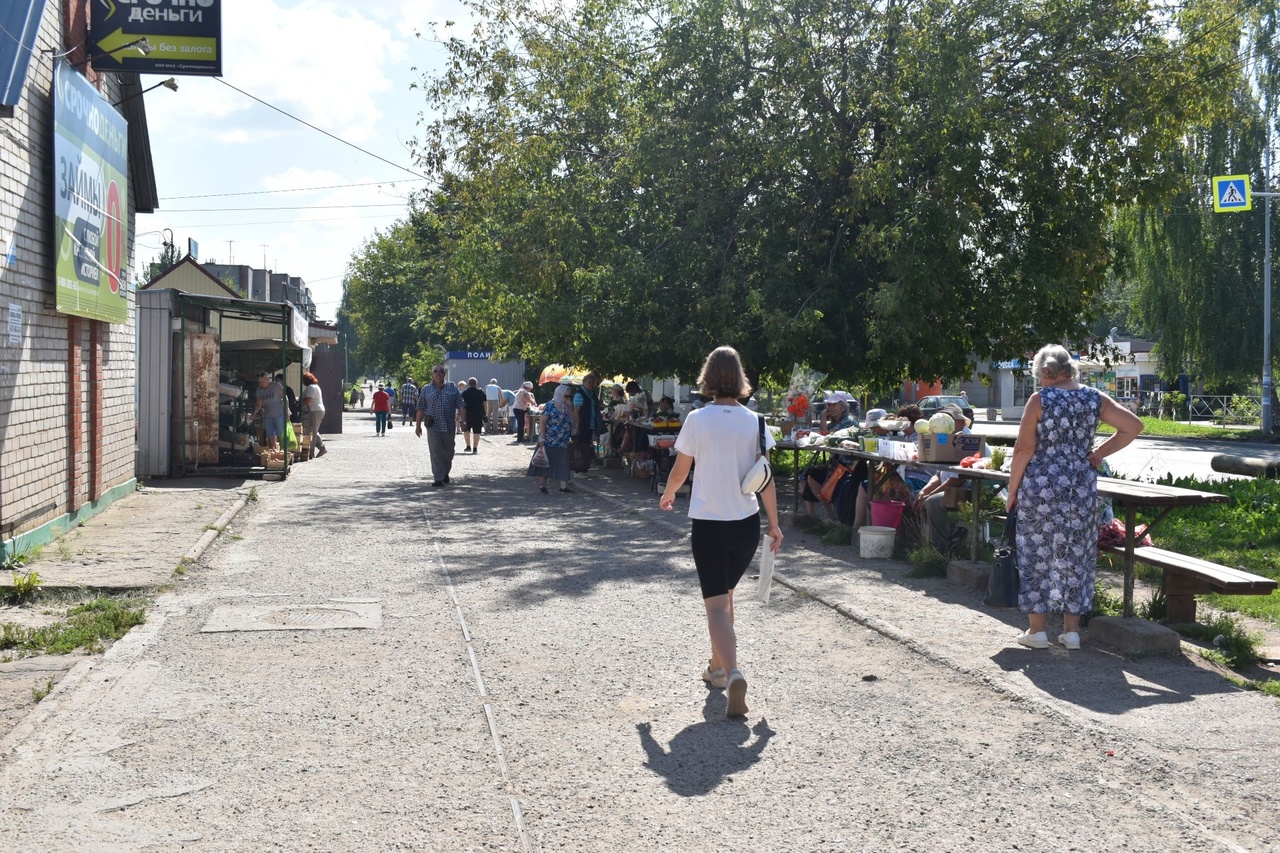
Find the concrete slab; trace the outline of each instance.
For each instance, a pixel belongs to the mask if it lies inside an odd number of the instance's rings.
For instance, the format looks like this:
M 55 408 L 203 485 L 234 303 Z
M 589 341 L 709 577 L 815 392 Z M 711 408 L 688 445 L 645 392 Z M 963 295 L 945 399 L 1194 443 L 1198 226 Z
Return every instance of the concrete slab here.
M 948 564 L 946 578 L 949 583 L 965 588 L 985 593 L 987 589 L 991 565 L 985 563 L 966 561 L 953 561 Z
M 1087 632 L 1087 642 L 1108 648 L 1128 657 L 1137 657 L 1159 655 L 1179 655 L 1181 647 L 1181 638 L 1177 632 L 1165 626 L 1142 619 L 1115 617 L 1097 617 L 1089 621 Z
M 176 567 L 203 533 L 216 525 L 225 512 L 259 483 L 234 478 L 188 478 L 151 484 L 113 503 L 109 508 L 41 549 L 38 555 L 28 559 L 25 569 L 39 572 L 44 589 L 132 589 L 159 586 L 170 580 Z M 0 586 L 12 583 L 7 573 L 2 573 Z
M 350 629 L 378 629 L 381 625 L 381 606 L 377 604 L 350 603 L 341 605 L 225 606 L 217 608 L 200 631 L 204 633 L 266 631 L 278 631 Z

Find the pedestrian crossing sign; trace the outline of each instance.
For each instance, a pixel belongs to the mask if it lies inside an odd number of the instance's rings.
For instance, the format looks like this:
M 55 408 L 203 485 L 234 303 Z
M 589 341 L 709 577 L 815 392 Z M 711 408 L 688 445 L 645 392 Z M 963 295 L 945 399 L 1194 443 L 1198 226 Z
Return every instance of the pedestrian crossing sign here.
M 1252 198 L 1250 190 L 1250 179 L 1248 175 L 1235 175 L 1233 176 L 1216 176 L 1212 178 L 1213 196 L 1213 208 L 1215 213 L 1243 211 L 1248 211 L 1252 209 Z

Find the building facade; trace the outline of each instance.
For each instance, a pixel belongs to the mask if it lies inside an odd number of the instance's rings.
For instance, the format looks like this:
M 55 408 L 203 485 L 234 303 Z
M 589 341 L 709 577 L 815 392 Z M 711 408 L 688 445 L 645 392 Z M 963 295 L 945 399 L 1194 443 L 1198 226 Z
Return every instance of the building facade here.
M 135 213 L 155 210 L 157 199 L 138 75 L 96 73 L 86 49 L 90 0 L 8 0 L 0 13 L 10 31 L 27 23 L 30 40 L 9 39 L 0 56 L 0 71 L 19 78 L 0 117 L 0 307 L 6 320 L 0 346 L 0 539 L 6 556 L 46 541 L 134 489 L 135 295 L 129 292 L 127 270 L 132 267 Z M 118 183 L 111 182 L 111 201 L 96 192 L 106 182 L 81 170 L 74 179 L 54 155 L 63 138 L 55 135 L 55 115 L 113 112 L 112 121 L 128 129 L 111 141 L 127 162 L 127 193 L 117 199 Z M 100 240 L 113 248 L 114 272 L 97 261 L 94 251 L 75 252 L 75 267 L 97 277 L 96 264 L 113 284 L 112 320 L 93 318 L 94 312 L 66 302 L 66 276 L 60 272 L 58 241 L 66 237 L 83 247 Z M 55 226 L 59 195 L 81 211 L 74 234 L 66 225 Z M 55 93 L 55 73 L 65 84 Z M 102 227 L 82 223 L 97 218 Z

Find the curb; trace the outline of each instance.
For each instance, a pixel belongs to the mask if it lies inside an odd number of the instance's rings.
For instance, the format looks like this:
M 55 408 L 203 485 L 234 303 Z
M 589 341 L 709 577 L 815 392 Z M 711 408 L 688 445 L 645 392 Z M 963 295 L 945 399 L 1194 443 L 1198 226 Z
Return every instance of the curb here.
M 199 560 L 201 556 L 247 503 L 248 497 L 243 495 L 217 519 L 211 527 L 211 529 L 207 529 L 195 545 L 181 559 L 180 563 L 191 563 Z

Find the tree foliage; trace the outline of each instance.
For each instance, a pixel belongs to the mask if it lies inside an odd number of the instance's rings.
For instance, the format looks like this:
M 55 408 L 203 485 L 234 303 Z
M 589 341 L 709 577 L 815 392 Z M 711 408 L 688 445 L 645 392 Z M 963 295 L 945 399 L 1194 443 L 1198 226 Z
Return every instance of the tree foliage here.
M 1219 84 L 1216 108 L 1171 146 L 1166 158 L 1171 176 L 1179 185 L 1164 205 L 1123 208 L 1116 217 L 1116 238 L 1127 260 L 1118 278 L 1129 288 L 1131 307 L 1144 332 L 1156 340 L 1162 373 L 1169 377 L 1185 372 L 1216 386 L 1256 377 L 1262 357 L 1264 219 L 1259 202 L 1252 213 L 1216 215 L 1212 212 L 1211 176 L 1226 174 L 1251 174 L 1255 189 L 1263 188 L 1268 121 L 1274 121 L 1278 68 L 1274 50 L 1277 10 L 1274 3 L 1221 2 L 1205 5 L 1198 16 L 1187 20 L 1189 31 L 1218 56 L 1219 62 L 1210 69 Z
M 446 70 L 423 81 L 430 114 L 414 147 L 420 163 L 443 177 L 440 189 L 422 203 L 431 212 L 377 237 L 354 259 L 347 293 L 364 354 L 384 359 L 430 341 L 470 340 L 527 359 L 598 365 L 612 372 L 690 376 L 710 347 L 728 342 L 742 350 L 753 371 L 779 371 L 807 360 L 839 379 L 888 387 L 903 377 L 966 376 L 970 365 L 1083 336 L 1113 259 L 1112 216 L 1117 204 L 1155 203 L 1177 188 L 1166 160 L 1189 124 L 1201 119 L 1213 88 L 1216 42 L 1181 28 L 1195 0 L 1166 12 L 1143 0 L 802 0 L 592 0 L 542 11 L 512 0 L 476 0 L 471 38 L 450 40 Z

